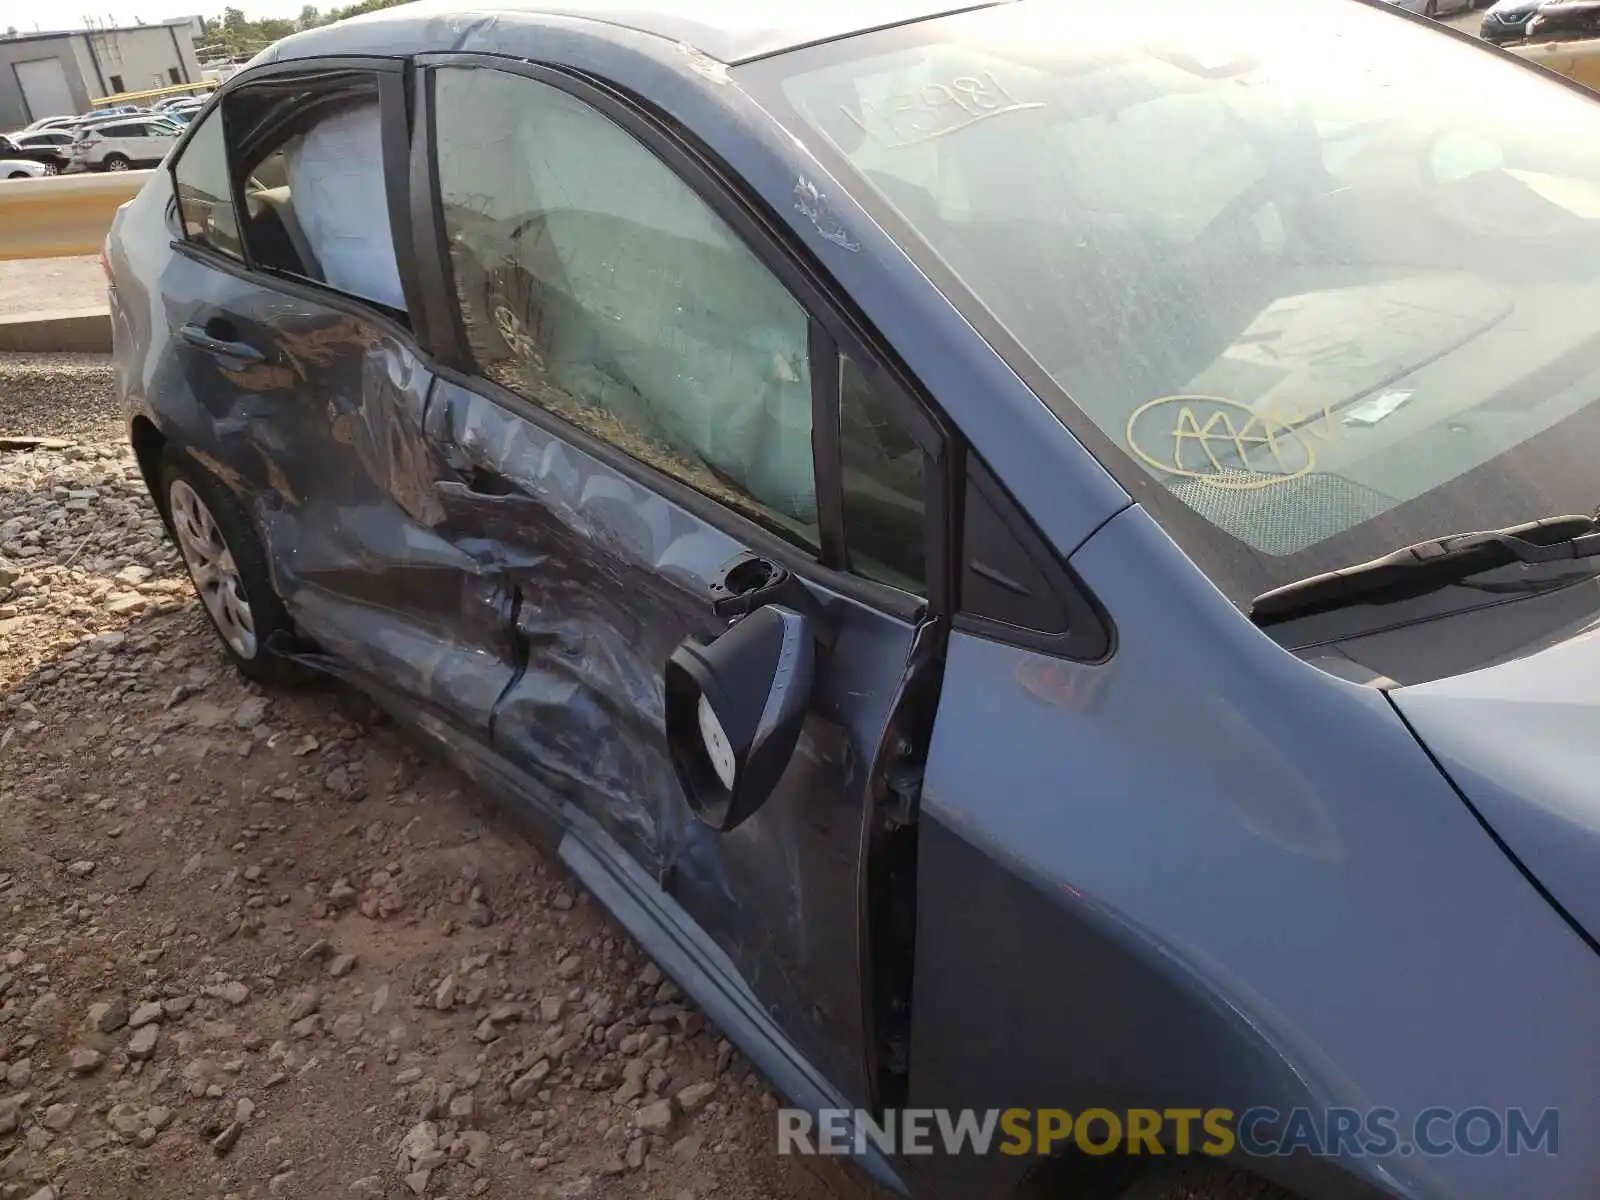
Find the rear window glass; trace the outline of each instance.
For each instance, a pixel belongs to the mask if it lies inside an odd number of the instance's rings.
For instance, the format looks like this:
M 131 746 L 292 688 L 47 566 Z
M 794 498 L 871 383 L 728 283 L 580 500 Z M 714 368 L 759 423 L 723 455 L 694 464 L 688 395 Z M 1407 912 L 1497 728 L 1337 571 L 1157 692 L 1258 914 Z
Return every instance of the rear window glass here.
M 214 112 L 196 129 L 173 168 L 176 193 L 184 232 L 187 239 L 239 259 L 243 258 L 231 186 L 220 111 Z

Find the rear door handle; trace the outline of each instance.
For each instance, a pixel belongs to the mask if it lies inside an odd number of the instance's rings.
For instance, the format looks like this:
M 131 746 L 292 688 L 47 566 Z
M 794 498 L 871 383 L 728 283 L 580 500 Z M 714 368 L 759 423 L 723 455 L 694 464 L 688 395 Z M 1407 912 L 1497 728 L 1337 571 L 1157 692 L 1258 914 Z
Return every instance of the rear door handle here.
M 265 358 L 262 352 L 242 341 L 225 339 L 214 336 L 201 325 L 191 323 L 180 327 L 179 334 L 184 340 L 196 348 L 214 356 L 252 364 L 264 362 Z

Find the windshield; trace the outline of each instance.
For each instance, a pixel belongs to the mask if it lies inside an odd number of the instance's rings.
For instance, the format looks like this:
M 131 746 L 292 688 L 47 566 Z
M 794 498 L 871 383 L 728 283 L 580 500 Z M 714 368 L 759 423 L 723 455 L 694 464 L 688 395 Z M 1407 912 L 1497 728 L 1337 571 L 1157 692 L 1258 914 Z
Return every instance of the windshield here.
M 803 49 L 740 69 L 743 80 L 861 199 L 1031 384 L 1238 603 L 1272 587 L 1444 533 L 1596 509 L 1594 458 L 1600 416 L 1600 106 L 1592 97 L 1392 11 L 1343 0 L 1234 0 L 1225 11 L 1188 0 L 1147 0 L 1120 9 L 1062 0 L 1031 0 Z

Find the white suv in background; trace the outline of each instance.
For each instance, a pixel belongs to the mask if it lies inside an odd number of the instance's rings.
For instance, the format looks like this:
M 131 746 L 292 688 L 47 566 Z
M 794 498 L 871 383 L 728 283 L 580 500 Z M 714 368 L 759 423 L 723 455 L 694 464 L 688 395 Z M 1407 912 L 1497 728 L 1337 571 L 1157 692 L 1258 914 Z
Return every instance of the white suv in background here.
M 137 166 L 152 166 L 159 163 L 177 139 L 181 130 L 171 122 L 154 116 L 108 120 L 78 130 L 70 150 L 70 165 L 76 169 L 125 171 Z

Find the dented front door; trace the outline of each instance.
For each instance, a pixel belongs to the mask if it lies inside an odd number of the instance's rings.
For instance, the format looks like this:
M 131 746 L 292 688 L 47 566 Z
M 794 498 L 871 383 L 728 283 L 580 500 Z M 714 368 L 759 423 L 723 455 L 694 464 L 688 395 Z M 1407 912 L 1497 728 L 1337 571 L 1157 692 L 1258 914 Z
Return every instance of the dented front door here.
M 442 379 L 429 410 L 428 433 L 449 457 L 461 482 L 444 489 L 459 523 L 476 527 L 515 592 L 515 627 L 522 664 L 493 715 L 494 747 L 518 766 L 538 789 L 537 801 L 565 812 L 606 853 L 628 854 L 716 942 L 769 1016 L 836 1088 L 859 1102 L 866 1100 L 861 877 L 867 782 L 915 633 L 911 624 L 813 586 L 838 640 L 818 672 L 813 707 L 794 758 L 774 795 L 755 816 L 730 833 L 714 833 L 693 817 L 671 768 L 664 734 L 662 672 L 667 657 L 684 637 L 715 638 L 727 625 L 710 612 L 711 585 L 724 565 L 751 547 L 720 525 L 696 515 L 511 408 Z

